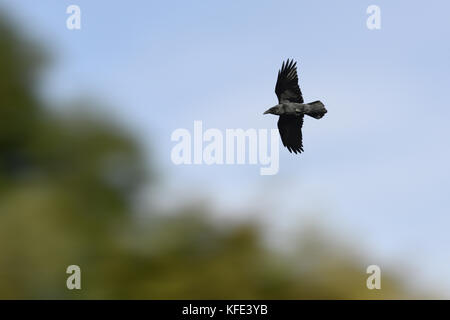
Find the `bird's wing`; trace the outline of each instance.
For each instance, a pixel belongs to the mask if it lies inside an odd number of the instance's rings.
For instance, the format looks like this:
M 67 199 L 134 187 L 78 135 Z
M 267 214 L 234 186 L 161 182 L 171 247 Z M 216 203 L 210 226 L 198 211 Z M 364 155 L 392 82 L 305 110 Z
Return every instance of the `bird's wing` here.
M 283 144 L 290 152 L 299 153 L 303 152 L 302 138 L 302 134 L 303 116 L 296 116 L 280 115 L 278 122 L 278 127 Z
M 283 62 L 282 66 L 278 73 L 277 82 L 275 88 L 275 92 L 278 98 L 279 103 L 288 102 L 302 103 L 304 102 L 301 91 L 298 84 L 298 77 L 297 73 L 296 62 L 288 59 L 286 62 L 287 63 Z

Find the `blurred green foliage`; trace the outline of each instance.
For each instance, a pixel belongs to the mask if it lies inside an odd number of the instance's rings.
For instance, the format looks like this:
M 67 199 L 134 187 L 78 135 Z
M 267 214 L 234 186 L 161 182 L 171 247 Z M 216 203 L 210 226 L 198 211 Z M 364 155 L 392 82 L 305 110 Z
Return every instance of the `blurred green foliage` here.
M 203 208 L 187 207 L 179 212 L 162 215 L 150 208 L 146 217 L 137 216 L 133 209 L 133 197 L 142 186 L 155 183 L 147 167 L 151 162 L 143 159 L 138 144 L 118 126 L 85 113 L 50 111 L 35 93 L 40 72 L 47 62 L 44 53 L 15 31 L 14 25 L 2 16 L 0 23 L 0 298 L 41 299 L 112 298 L 161 299 L 240 298 L 284 299 L 334 298 L 338 299 L 399 298 L 406 296 L 395 280 L 384 271 L 381 291 L 370 291 L 366 287 L 365 265 L 342 248 L 313 234 L 302 239 L 301 245 L 285 252 L 269 249 L 264 243 L 260 228 L 251 223 L 234 224 L 228 227 L 219 227 L 208 218 L 212 214 Z M 66 287 L 66 267 L 72 264 L 80 265 L 82 272 L 82 289 L 70 291 Z

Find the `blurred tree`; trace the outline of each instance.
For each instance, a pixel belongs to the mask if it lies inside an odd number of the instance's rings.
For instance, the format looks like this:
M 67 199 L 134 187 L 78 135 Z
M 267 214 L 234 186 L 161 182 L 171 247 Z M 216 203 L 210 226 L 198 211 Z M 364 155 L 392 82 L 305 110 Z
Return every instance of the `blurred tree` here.
M 38 53 L 34 52 L 31 45 L 22 43 L 12 29 L 4 15 L 0 16 L 0 59 L 0 92 L 1 100 L 0 118 L 2 122 L 0 129 L 0 173 L 2 178 L 6 179 L 21 172 L 27 163 L 26 146 L 34 131 L 39 113 L 39 108 L 32 92 L 34 79 L 39 66 L 42 62 L 41 57 Z
M 151 183 L 151 176 L 145 168 L 138 144 L 118 126 L 84 113 L 56 113 L 48 108 L 36 97 L 35 90 L 44 55 L 14 31 L 13 24 L 3 17 L 0 21 L 0 251 L 0 298 L 42 299 L 51 298 L 258 298 L 267 299 L 334 298 L 397 298 L 406 296 L 394 280 L 384 272 L 381 292 L 373 292 L 365 288 L 365 268 L 360 262 L 313 236 L 303 240 L 303 247 L 288 254 L 273 251 L 266 247 L 258 228 L 251 224 L 241 224 L 226 228 L 220 228 L 208 220 L 208 211 L 200 208 L 188 208 L 184 211 L 162 216 L 150 211 L 147 218 L 138 220 L 133 213 L 132 198 L 143 184 Z M 72 264 L 80 265 L 82 272 L 82 290 L 70 292 L 66 287 L 66 267 Z
M 30 42 L 22 39 L 15 31 L 8 19 L 2 18 L 0 22 L 0 95 L 1 99 L 0 110 L 1 121 L 0 134 L 0 249 L 3 253 L 0 258 L 0 296 L 34 298 L 54 297 L 67 293 L 64 289 L 66 266 L 93 259 L 113 246 L 113 229 L 129 220 L 132 195 L 147 178 L 138 146 L 131 137 L 125 135 L 118 126 L 80 112 L 55 113 L 46 108 L 38 99 L 35 90 L 38 80 L 38 71 L 44 61 L 42 51 L 36 50 Z

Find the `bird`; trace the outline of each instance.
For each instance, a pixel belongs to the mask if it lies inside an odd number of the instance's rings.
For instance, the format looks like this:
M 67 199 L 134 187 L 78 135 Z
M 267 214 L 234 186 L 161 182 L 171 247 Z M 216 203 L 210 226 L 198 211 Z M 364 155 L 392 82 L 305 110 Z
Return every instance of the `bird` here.
M 293 59 L 287 59 L 287 62 L 283 61 L 281 69 L 279 70 L 275 88 L 275 92 L 278 98 L 278 104 L 265 111 L 263 114 L 273 114 L 279 116 L 277 125 L 283 145 L 288 149 L 290 153 L 294 152 L 295 154 L 303 152 L 302 129 L 304 117 L 305 114 L 316 119 L 322 118 L 327 112 L 327 110 L 322 102 L 318 100 L 310 103 L 305 103 L 298 83 L 297 64 Z

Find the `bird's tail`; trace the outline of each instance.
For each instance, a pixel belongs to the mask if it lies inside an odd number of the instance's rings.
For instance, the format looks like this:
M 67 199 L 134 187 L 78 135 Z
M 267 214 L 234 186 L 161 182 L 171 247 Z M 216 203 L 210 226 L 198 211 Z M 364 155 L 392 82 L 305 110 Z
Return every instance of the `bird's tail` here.
M 323 117 L 327 112 L 327 111 L 324 105 L 321 101 L 315 101 L 307 104 L 309 110 L 305 113 L 308 115 L 314 118 L 319 119 Z

